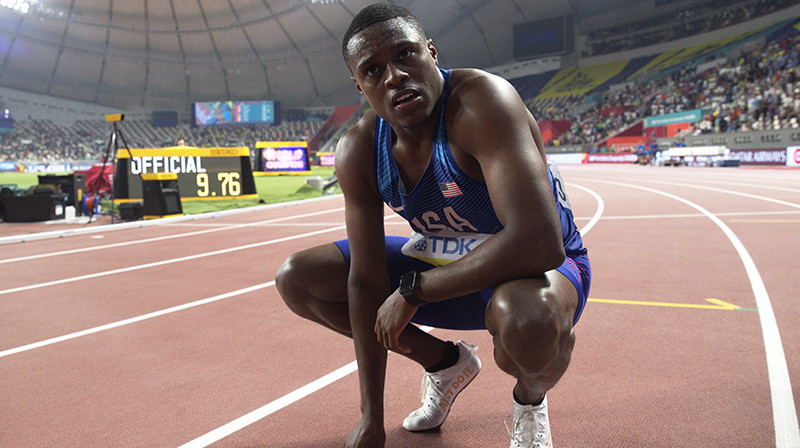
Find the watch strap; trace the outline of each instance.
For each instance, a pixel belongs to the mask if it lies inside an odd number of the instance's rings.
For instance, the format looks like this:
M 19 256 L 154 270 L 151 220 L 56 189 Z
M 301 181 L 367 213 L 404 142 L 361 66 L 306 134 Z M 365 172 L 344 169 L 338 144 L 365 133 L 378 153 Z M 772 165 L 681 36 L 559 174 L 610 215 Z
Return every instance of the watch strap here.
M 399 291 L 403 298 L 412 306 L 417 307 L 424 305 L 428 303 L 420 299 L 416 296 L 415 291 L 419 275 L 417 271 L 412 271 L 405 274 L 401 277 Z

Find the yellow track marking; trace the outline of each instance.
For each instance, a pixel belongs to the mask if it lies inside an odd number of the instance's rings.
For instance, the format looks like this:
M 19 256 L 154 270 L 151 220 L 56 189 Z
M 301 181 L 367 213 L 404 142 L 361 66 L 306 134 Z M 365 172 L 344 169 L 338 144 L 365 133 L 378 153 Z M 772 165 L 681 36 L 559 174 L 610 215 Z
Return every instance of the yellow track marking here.
M 716 304 L 721 307 L 727 309 L 733 310 L 742 308 L 738 306 L 718 299 L 712 298 L 707 298 L 706 301 Z
M 712 303 L 712 305 L 690 304 L 685 303 L 665 302 L 635 301 L 606 299 L 590 298 L 589 297 L 588 302 L 604 303 L 630 305 L 651 306 L 681 308 L 701 309 L 722 310 L 746 310 L 755 311 L 755 308 L 743 308 L 736 305 L 713 298 L 707 298 L 706 301 Z

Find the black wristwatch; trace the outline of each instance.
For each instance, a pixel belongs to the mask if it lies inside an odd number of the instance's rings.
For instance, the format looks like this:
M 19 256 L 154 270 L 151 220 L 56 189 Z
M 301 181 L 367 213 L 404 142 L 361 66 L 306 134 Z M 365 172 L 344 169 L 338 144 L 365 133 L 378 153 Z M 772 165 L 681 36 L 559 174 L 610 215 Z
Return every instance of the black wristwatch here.
M 417 284 L 419 276 L 417 271 L 412 271 L 403 275 L 400 280 L 399 292 L 407 302 L 413 306 L 418 307 L 428 303 L 418 298 L 415 293 L 415 288 Z

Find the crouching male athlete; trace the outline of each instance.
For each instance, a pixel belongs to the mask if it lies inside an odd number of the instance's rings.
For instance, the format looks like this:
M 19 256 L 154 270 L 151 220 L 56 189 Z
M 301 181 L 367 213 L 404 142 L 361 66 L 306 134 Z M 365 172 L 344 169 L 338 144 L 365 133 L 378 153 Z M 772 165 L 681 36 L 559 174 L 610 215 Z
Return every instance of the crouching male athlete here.
M 482 364 L 467 344 L 439 340 L 410 323 L 453 329 L 487 329 L 493 337 L 495 360 L 500 368 L 517 379 L 512 395 L 512 413 L 506 420 L 513 447 L 552 446 L 545 393 L 553 387 L 568 367 L 574 342 L 573 328 L 583 309 L 590 284 L 590 266 L 556 167 L 546 164 L 539 127 L 512 86 L 502 79 L 476 69 L 440 70 L 437 65 L 437 51 L 414 16 L 404 8 L 387 4 L 370 5 L 358 13 L 343 38 L 343 54 L 357 88 L 373 108 L 340 141 L 336 150 L 337 175 L 344 197 L 348 239 L 298 252 L 285 261 L 276 275 L 278 290 L 292 311 L 353 339 L 358 366 L 362 417 L 345 441 L 345 447 L 384 447 L 385 438 L 383 401 L 387 348 L 412 360 L 424 367 L 423 405 L 403 420 L 403 428 L 414 432 L 438 427 L 444 422 L 457 395 L 478 373 Z M 414 231 L 412 238 L 384 236 L 384 202 L 409 222 Z

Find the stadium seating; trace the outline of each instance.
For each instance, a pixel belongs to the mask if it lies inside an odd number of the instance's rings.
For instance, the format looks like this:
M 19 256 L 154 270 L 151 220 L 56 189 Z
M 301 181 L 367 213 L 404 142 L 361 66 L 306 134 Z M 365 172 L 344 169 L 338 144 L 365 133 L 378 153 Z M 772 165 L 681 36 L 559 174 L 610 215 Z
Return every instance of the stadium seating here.
M 82 160 L 97 160 L 103 157 L 107 148 L 110 129 L 104 120 L 82 120 L 69 125 L 47 119 L 16 120 L 14 133 L 0 134 L 0 161 L 31 162 L 43 163 Z M 255 147 L 255 142 L 268 140 L 291 141 L 310 140 L 324 125 L 324 121 L 293 121 L 274 126 L 220 126 L 196 128 L 187 125 L 154 128 L 150 122 L 141 120 L 128 120 L 119 125 L 126 143 L 132 148 L 141 148 L 175 146 L 178 139 L 183 138 L 188 146 L 206 147 L 217 146 L 242 146 Z M 117 143 L 123 148 L 122 141 Z
M 703 119 L 682 132 L 691 134 L 793 128 L 800 124 L 800 19 L 788 17 L 785 22 L 769 27 L 655 54 L 588 65 L 578 65 L 509 80 L 517 89 L 528 107 L 539 121 L 568 120 L 570 125 L 565 131 L 548 139 L 547 146 L 581 145 L 585 150 L 599 149 L 605 140 L 651 116 L 700 109 L 704 111 Z M 14 133 L 0 134 L 0 161 L 49 163 L 70 160 L 98 160 L 105 152 L 110 127 L 104 120 L 83 120 L 68 124 L 41 119 L 16 120 Z M 130 148 L 175 146 L 180 137 L 190 146 L 255 146 L 255 142 L 269 140 L 318 140 L 321 147 L 335 139 L 331 129 L 323 129 L 325 121 L 291 121 L 276 125 L 190 127 L 187 123 L 172 127 L 155 127 L 146 120 L 128 120 L 120 125 Z M 755 17 L 787 3 L 744 1 L 726 8 L 704 10 L 681 26 L 708 31 L 750 17 Z M 631 33 L 630 25 L 615 27 L 590 32 L 590 41 L 612 43 Z M 637 35 L 659 32 L 664 24 L 646 22 Z M 667 23 L 669 39 L 676 38 L 675 23 Z
M 618 74 L 627 73 L 629 82 L 622 88 L 609 90 L 610 81 L 592 90 L 581 89 L 582 94 L 575 94 L 568 82 L 558 81 L 577 77 L 578 69 L 564 70 L 560 77 L 550 73 L 551 82 L 564 96 L 554 95 L 551 88 L 545 87 L 539 92 L 527 91 L 526 103 L 539 121 L 569 119 L 573 124 L 567 132 L 546 143 L 550 145 L 586 145 L 589 150 L 617 132 L 647 117 L 697 109 L 708 111 L 701 121 L 685 131 L 692 134 L 791 128 L 797 128 L 800 121 L 800 68 L 800 34 L 797 18 L 772 29 L 759 31 L 764 39 L 745 47 L 735 44 L 749 41 L 752 33 L 736 36 L 740 40 L 727 39 L 699 44 L 683 50 L 676 50 L 643 60 L 637 60 L 638 69 L 631 70 L 632 61 L 616 75 L 611 75 L 612 67 L 588 67 L 582 70 L 595 81 L 602 78 L 626 81 Z M 640 73 L 656 72 L 642 83 L 631 82 Z M 615 107 L 620 113 L 605 115 L 600 112 Z M 600 102 L 593 102 L 588 94 L 601 95 Z M 713 54 L 712 63 L 708 63 L 708 57 Z M 727 53 L 717 50 L 729 48 Z M 595 68 L 599 72 L 589 75 Z

